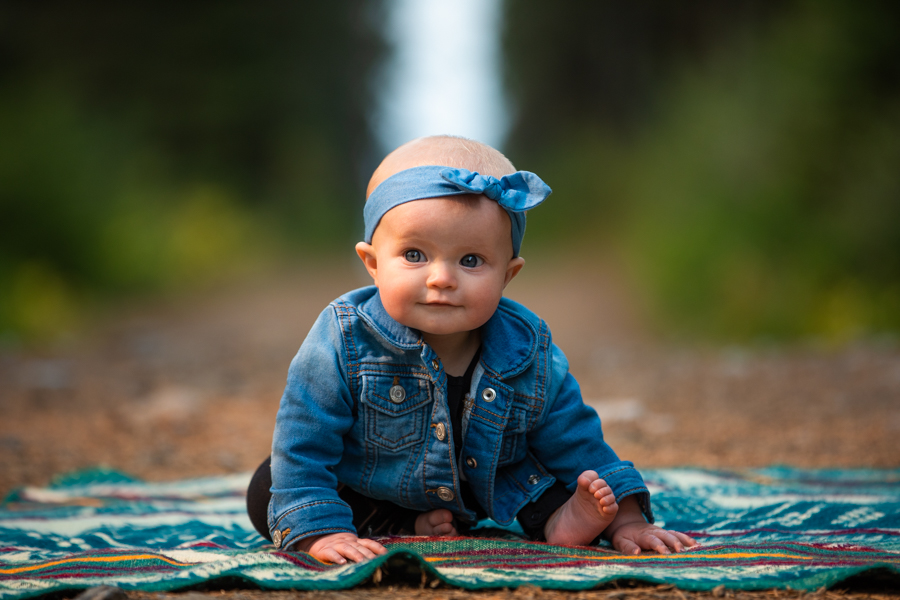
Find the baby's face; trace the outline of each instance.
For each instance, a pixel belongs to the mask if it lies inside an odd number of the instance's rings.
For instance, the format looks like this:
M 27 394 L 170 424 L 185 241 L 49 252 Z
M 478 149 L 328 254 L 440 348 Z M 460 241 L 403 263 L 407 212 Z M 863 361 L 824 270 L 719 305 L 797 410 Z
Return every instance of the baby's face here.
M 382 302 L 389 315 L 400 323 L 428 334 L 443 335 L 475 330 L 485 323 L 496 310 L 504 288 L 523 265 L 522 259 L 513 259 L 509 217 L 497 203 L 480 196 L 457 196 L 413 201 L 394 207 L 384 215 L 374 233 L 370 250 L 373 256 L 368 260 L 360 253 L 379 290 Z

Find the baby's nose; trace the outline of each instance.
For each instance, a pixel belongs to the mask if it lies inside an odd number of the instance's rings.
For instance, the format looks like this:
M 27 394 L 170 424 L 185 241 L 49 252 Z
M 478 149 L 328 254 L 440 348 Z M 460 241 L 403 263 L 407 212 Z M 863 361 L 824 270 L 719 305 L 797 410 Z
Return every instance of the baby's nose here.
M 455 287 L 456 281 L 453 268 L 442 261 L 433 261 L 427 284 L 433 287 L 450 288 Z

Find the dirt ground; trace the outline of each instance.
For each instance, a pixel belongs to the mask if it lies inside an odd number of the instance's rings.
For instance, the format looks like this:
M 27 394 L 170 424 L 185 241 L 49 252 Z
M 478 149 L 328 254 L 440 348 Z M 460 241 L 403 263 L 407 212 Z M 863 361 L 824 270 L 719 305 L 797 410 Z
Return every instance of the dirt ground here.
M 346 268 L 283 274 L 174 300 L 147 301 L 103 315 L 77 337 L 46 347 L 0 349 L 0 497 L 18 485 L 44 485 L 56 474 L 99 464 L 153 481 L 253 470 L 269 453 L 272 429 L 289 362 L 317 314 L 333 298 L 366 282 L 362 268 L 347 262 Z M 900 344 L 895 340 L 873 340 L 834 349 L 812 345 L 737 347 L 675 345 L 660 342 L 646 331 L 617 277 L 608 269 L 586 270 L 530 263 L 506 294 L 526 304 L 550 323 L 556 343 L 566 352 L 586 399 L 602 416 L 607 440 L 621 457 L 634 461 L 638 467 L 695 466 L 734 468 L 783 464 L 802 467 L 900 467 Z M 625 598 L 634 595 L 684 600 L 685 592 L 652 588 L 573 593 L 528 590 L 478 593 L 397 585 L 404 598 L 458 598 L 469 595 L 496 598 Z M 375 599 L 387 593 L 384 586 L 339 593 L 299 593 L 290 596 Z M 232 600 L 266 595 L 265 600 L 280 600 L 286 594 L 231 591 Z M 786 597 L 784 591 L 738 595 Z
M 363 597 L 367 600 L 479 600 L 720 600 L 801 600 L 895 600 L 897 595 L 888 590 L 860 586 L 850 590 L 820 590 L 812 594 L 795 591 L 733 592 L 722 589 L 705 592 L 682 591 L 670 586 L 624 586 L 605 589 L 576 592 L 545 590 L 531 586 L 524 586 L 514 589 L 486 590 L 474 591 L 440 587 L 383 584 L 378 586 L 371 585 L 346 591 L 310 591 L 266 592 L 251 590 L 224 592 L 190 592 L 177 594 L 137 593 L 127 596 L 133 600 L 214 600 L 218 598 L 230 600 L 359 600 Z M 114 600 L 96 598 L 92 600 Z

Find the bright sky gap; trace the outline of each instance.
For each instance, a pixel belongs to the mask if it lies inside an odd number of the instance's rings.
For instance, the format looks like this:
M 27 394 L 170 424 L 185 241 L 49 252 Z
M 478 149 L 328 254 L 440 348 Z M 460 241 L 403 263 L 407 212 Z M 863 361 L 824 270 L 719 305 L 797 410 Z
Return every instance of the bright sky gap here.
M 409 140 L 426 135 L 449 134 L 472 138 L 496 147 L 502 147 L 508 124 L 501 65 L 500 26 L 501 0 L 392 0 L 389 5 L 386 36 L 393 49 L 380 81 L 375 131 L 385 150 L 391 150 Z

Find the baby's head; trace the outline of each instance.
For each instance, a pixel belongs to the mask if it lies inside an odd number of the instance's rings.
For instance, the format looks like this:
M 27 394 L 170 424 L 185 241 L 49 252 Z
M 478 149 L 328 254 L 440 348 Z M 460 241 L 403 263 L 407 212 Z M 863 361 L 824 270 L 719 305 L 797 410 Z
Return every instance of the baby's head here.
M 517 173 L 508 159 L 490 146 L 462 138 L 443 136 L 417 139 L 398 148 L 384 159 L 372 176 L 367 191 L 366 240 L 357 244 L 356 250 L 379 289 L 383 305 L 392 319 L 429 335 L 445 335 L 473 331 L 485 323 L 496 310 L 505 287 L 525 264 L 518 252 L 524 230 L 524 210 L 542 201 L 550 191 L 533 173 Z
M 366 197 L 368 198 L 379 184 L 400 171 L 420 166 L 437 165 L 454 168 L 462 168 L 499 179 L 501 177 L 515 172 L 515 167 L 502 153 L 487 145 L 476 141 L 458 137 L 446 136 L 431 136 L 413 140 L 401 146 L 389 154 L 374 171 L 367 188 Z

